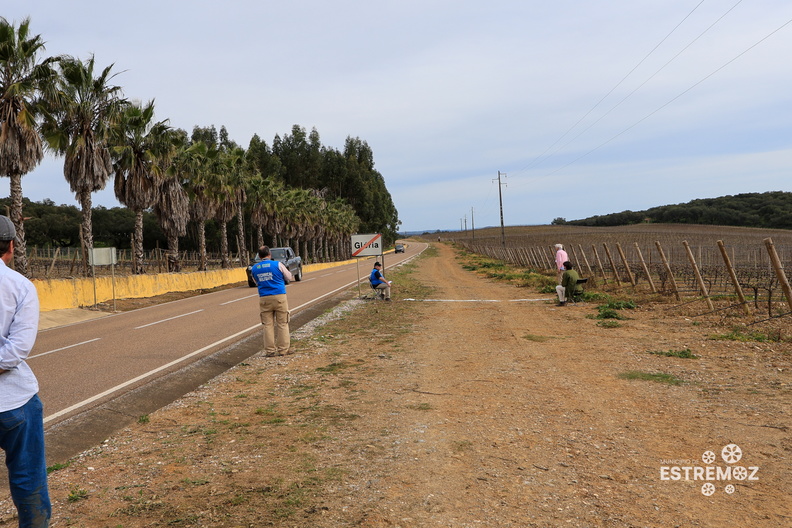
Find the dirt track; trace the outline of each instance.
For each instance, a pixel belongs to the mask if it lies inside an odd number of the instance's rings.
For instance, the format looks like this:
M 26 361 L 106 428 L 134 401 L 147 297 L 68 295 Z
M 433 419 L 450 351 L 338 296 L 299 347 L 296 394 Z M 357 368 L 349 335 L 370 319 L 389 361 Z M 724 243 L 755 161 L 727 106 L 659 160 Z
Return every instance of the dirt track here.
M 596 313 L 592 303 L 557 308 L 548 296 L 485 280 L 461 269 L 448 246 L 439 245 L 439 256 L 419 261 L 420 280 L 433 290 L 394 291 L 395 303 L 371 303 L 299 343 L 297 354 L 277 359 L 255 358 L 85 454 L 51 477 L 56 526 L 149 526 L 462 527 L 789 526 L 792 522 L 790 462 L 790 344 L 716 341 L 707 337 L 725 331 L 654 306 L 631 310 L 620 328 L 602 328 L 585 315 Z M 704 495 L 701 480 L 673 480 L 661 479 L 662 466 L 708 467 L 749 467 L 747 478 L 714 481 L 714 495 Z M 686 381 L 680 385 L 619 378 L 624 371 L 664 372 Z M 690 349 L 699 359 L 664 358 L 648 351 Z M 739 445 L 742 459 L 728 465 L 721 457 L 724 446 Z M 708 450 L 718 457 L 709 465 L 701 460 Z M 13 525 L 10 514 L 4 515 L 0 526 Z

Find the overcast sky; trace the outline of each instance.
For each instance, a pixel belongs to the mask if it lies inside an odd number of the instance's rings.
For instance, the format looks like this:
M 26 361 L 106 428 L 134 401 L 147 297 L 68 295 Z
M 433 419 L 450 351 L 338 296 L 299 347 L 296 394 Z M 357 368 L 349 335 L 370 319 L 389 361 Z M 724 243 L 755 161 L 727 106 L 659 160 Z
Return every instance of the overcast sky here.
M 232 140 L 246 147 L 254 133 L 271 145 L 275 135 L 287 135 L 294 124 L 318 131 L 323 145 L 341 150 L 348 135 L 367 141 L 400 215 L 401 231 L 451 229 L 500 225 L 497 174 L 501 173 L 505 225 L 547 224 L 557 217 L 572 219 L 745 192 L 792 191 L 792 66 L 792 3 L 788 0 L 579 0 L 537 1 L 398 0 L 212 1 L 138 0 L 132 2 L 37 0 L 4 2 L 0 14 L 13 22 L 31 16 L 31 31 L 47 41 L 45 55 L 68 54 L 84 59 L 94 53 L 98 69 L 114 63 L 115 80 L 130 100 L 155 100 L 157 118 L 189 131 L 195 126 L 225 126 Z M 62 159 L 50 158 L 22 180 L 27 198 L 77 205 L 62 174 Z M 110 184 L 95 196 L 95 205 L 117 206 Z M 9 195 L 9 179 L 0 177 L 0 197 Z

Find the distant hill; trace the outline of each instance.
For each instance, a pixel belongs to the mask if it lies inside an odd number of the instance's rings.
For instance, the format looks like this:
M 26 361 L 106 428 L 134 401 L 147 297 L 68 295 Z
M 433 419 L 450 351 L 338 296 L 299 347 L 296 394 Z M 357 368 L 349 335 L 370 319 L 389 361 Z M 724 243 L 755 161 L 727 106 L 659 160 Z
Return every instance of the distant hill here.
M 750 193 L 695 200 L 681 204 L 661 206 L 642 211 L 626 211 L 604 215 L 600 215 L 578 220 L 567 221 L 561 218 L 554 220 L 552 224 L 587 226 L 617 226 L 644 223 L 673 223 L 715 225 L 782 229 L 792 229 L 792 193 L 776 191 L 763 193 Z

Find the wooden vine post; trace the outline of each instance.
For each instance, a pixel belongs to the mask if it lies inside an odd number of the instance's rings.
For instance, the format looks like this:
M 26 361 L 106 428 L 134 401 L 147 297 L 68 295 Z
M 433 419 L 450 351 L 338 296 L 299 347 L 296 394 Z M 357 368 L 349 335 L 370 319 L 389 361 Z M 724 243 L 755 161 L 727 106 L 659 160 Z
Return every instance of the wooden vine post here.
M 674 277 L 669 263 L 665 255 L 661 245 L 659 241 L 655 241 L 655 244 L 663 264 L 669 277 L 669 280 L 674 294 L 677 301 L 681 301 L 681 297 Z
M 699 285 L 700 290 L 705 299 L 710 310 L 714 312 L 714 306 L 708 292 L 705 284 L 702 277 L 697 265 L 694 257 L 689 245 L 687 241 L 682 241 L 685 248 L 690 262 L 693 268 L 696 279 Z
M 595 245 L 592 244 L 592 249 L 598 266 L 601 274 L 603 278 L 603 283 L 607 285 L 607 278 L 601 261 Z
M 650 274 L 650 271 L 644 259 L 638 243 L 635 241 L 634 246 L 636 250 L 641 264 L 651 289 L 652 293 L 657 293 L 656 287 Z
M 603 243 L 604 248 L 608 259 L 612 268 L 614 276 L 617 286 L 621 287 L 621 282 L 618 275 L 618 272 L 607 244 Z
M 765 244 L 777 277 L 786 298 L 788 306 L 792 311 L 792 289 L 786 276 L 783 269 L 783 266 L 777 254 L 775 247 L 771 238 L 767 238 L 763 240 Z
M 751 311 L 746 302 L 742 289 L 732 265 L 732 264 L 722 240 L 718 240 L 717 243 L 730 277 L 735 289 L 735 291 L 746 315 L 750 315 Z
M 634 274 L 632 272 L 627 259 L 621 245 L 617 241 L 616 245 L 618 251 L 626 270 L 629 279 L 634 289 L 636 286 L 636 282 Z
M 592 282 L 594 282 L 593 272 L 585 253 L 583 249 L 581 244 L 577 244 L 583 257 L 583 260 L 587 269 L 588 275 L 592 278 Z

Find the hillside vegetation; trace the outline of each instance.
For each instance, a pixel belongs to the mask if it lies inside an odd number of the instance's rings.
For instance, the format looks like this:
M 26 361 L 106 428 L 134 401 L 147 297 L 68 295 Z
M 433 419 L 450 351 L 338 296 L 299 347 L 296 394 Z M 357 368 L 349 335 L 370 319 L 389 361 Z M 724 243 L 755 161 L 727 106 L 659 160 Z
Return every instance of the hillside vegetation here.
M 776 191 L 763 193 L 747 193 L 713 198 L 699 199 L 681 204 L 660 206 L 641 211 L 633 211 L 629 210 L 605 215 L 598 215 L 583 219 L 568 221 L 562 218 L 555 219 L 552 224 L 561 225 L 594 226 L 618 226 L 650 222 L 655 223 L 670 223 L 714 225 L 783 229 L 792 229 L 792 193 Z

